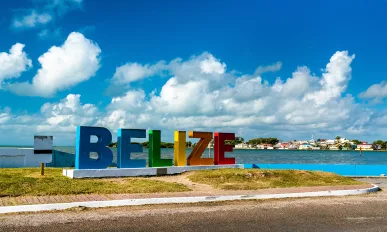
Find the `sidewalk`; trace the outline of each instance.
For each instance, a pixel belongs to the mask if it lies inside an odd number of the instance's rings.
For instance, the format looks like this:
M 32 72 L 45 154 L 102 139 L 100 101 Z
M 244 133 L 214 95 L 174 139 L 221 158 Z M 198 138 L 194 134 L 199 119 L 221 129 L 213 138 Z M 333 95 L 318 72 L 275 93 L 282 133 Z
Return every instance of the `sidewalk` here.
M 365 189 L 375 187 L 370 184 L 363 184 L 361 185 L 337 186 L 300 187 L 294 188 L 279 188 L 256 190 L 245 190 L 241 191 L 229 190 L 224 190 L 208 191 L 208 189 L 203 189 L 197 188 L 189 192 L 169 192 L 165 193 L 135 194 L 93 194 L 71 195 L 43 196 L 6 197 L 0 197 L 0 207 L 8 206 L 29 205 L 65 203 L 80 202 L 110 201 L 115 200 L 125 200 L 136 199 L 157 198 L 192 197 L 215 196 L 228 196 L 243 195 L 247 196 L 256 195 L 281 194 L 300 193 L 305 193 L 326 191 L 349 190 Z

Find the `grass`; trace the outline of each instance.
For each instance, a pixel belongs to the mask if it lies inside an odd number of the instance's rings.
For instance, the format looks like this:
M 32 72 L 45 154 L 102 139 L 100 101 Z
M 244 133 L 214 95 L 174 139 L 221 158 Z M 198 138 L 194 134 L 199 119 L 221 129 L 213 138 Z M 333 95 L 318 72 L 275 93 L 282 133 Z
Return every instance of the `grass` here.
M 269 188 L 302 187 L 317 186 L 357 185 L 364 184 L 352 179 L 331 173 L 323 172 L 306 171 L 286 170 L 275 170 L 253 169 L 219 169 L 217 170 L 205 170 L 193 172 L 189 177 L 191 181 L 204 184 L 209 184 L 215 188 L 227 190 L 255 190 Z
M 0 197 L 13 196 L 33 196 L 56 195 L 83 194 L 93 194 L 134 193 L 143 193 L 176 192 L 190 191 L 189 188 L 182 184 L 153 180 L 145 178 L 131 178 L 109 179 L 71 179 L 62 175 L 62 169 L 56 168 L 45 168 L 45 176 L 40 176 L 40 168 L 15 168 L 13 169 L 0 169 Z
M 59 195 L 82 194 L 103 194 L 126 193 L 147 193 L 176 192 L 191 191 L 188 187 L 183 184 L 153 180 L 150 178 L 125 178 L 93 179 L 71 179 L 62 175 L 62 169 L 58 168 L 45 168 L 45 176 L 40 176 L 40 172 L 39 168 L 15 168 L 13 169 L 0 169 L 0 197 L 15 196 L 36 196 Z M 332 173 L 305 171 L 274 170 L 252 169 L 219 169 L 217 170 L 205 170 L 192 172 L 188 177 L 191 181 L 204 184 L 208 184 L 218 189 L 233 190 L 253 190 L 269 188 L 298 187 L 317 186 L 352 185 L 364 184 L 353 179 L 337 175 Z

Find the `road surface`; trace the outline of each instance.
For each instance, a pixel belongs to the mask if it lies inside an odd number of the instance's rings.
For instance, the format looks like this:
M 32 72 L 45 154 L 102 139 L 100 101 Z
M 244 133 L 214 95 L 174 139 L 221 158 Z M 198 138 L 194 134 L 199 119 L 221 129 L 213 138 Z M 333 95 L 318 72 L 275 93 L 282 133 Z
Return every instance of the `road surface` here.
M 375 194 L 356 196 L 320 198 L 250 201 L 246 201 L 184 205 L 167 205 L 132 207 L 126 207 L 102 209 L 76 209 L 68 211 L 49 213 L 19 214 L 0 216 L 0 231 L 68 231 L 188 231 L 387 231 L 387 194 L 383 191 Z M 387 186 L 387 179 L 362 179 L 371 183 L 376 183 L 383 188 Z

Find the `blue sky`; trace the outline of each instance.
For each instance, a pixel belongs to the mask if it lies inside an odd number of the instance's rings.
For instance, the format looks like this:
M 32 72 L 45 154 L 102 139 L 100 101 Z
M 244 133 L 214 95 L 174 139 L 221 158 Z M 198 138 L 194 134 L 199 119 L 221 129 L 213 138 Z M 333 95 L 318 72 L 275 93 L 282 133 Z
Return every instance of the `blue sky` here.
M 31 144 L 33 134 L 54 135 L 56 145 L 70 145 L 74 143 L 75 125 L 106 126 L 114 133 L 118 128 L 162 129 L 164 140 L 171 141 L 173 129 L 233 132 L 248 139 L 253 137 L 272 136 L 284 139 L 309 139 L 313 133 L 318 138 L 341 136 L 365 140 L 386 139 L 387 114 L 385 110 L 387 93 L 385 62 L 387 32 L 383 29 L 387 20 L 384 10 L 387 6 L 387 1 L 307 1 L 137 1 L 44 0 L 17 0 L 1 2 L 0 14 L 0 144 Z

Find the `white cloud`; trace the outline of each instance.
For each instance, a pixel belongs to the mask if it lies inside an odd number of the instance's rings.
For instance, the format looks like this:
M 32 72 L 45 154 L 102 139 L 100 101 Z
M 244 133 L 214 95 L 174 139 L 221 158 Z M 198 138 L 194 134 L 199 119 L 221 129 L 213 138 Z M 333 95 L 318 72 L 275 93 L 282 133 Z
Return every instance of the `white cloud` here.
M 45 0 L 41 1 L 36 1 L 37 5 L 33 8 L 27 9 L 20 9 L 15 12 L 17 12 L 12 21 L 11 27 L 15 29 L 28 29 L 40 27 L 44 26 L 49 23 L 53 21 L 58 15 L 60 16 L 66 14 L 68 11 L 81 8 L 81 3 L 82 5 L 83 0 Z
M 348 82 L 351 78 L 351 73 L 352 69 L 350 65 L 355 57 L 355 55 L 349 56 L 347 51 L 340 51 L 342 52 L 337 52 L 331 57 L 330 61 L 327 65 L 324 74 L 323 72 L 323 77 L 320 81 L 321 89 L 305 96 L 304 100 L 314 100 L 316 104 L 324 104 L 336 98 L 340 97 L 342 93 L 346 90 Z
M 17 29 L 26 28 L 33 28 L 38 26 L 47 24 L 48 23 L 52 20 L 52 16 L 50 14 L 46 13 L 38 13 L 34 10 L 31 10 L 30 12 L 26 14 L 16 18 L 13 20 L 13 24 L 12 26 Z
M 115 128 L 129 126 L 171 129 L 179 129 L 183 128 L 207 130 L 249 131 L 256 134 L 270 132 L 272 136 L 279 136 L 287 131 L 292 131 L 291 136 L 304 135 L 310 136 L 312 132 L 323 135 L 334 133 L 344 133 L 348 135 L 368 126 L 371 119 L 370 112 L 362 112 L 361 108 L 356 104 L 352 96 L 342 96 L 351 77 L 351 69 L 350 65 L 355 56 L 344 52 L 337 52 L 332 56 L 321 78 L 312 74 L 308 67 L 299 67 L 284 81 L 279 77 L 272 85 L 255 74 L 236 76 L 234 71 L 226 72 L 226 65 L 209 53 L 204 53 L 198 56 L 194 56 L 185 61 L 179 58 L 171 61 L 167 66 L 170 78 L 161 89 L 146 96 L 142 90 L 130 90 L 121 97 L 116 97 L 107 108 L 107 115 L 99 121 L 110 128 Z M 275 67 L 257 69 L 262 73 L 268 71 L 274 71 L 280 68 L 279 62 Z
M 366 91 L 359 94 L 359 97 L 365 99 L 370 99 L 379 100 L 383 99 L 387 97 L 387 82 L 383 81 L 379 84 L 375 84 L 369 87 Z
M 274 83 L 270 83 L 259 76 L 247 74 L 240 75 L 225 69 L 226 65 L 209 53 L 204 53 L 185 60 L 178 58 L 166 64 L 167 80 L 161 89 L 148 93 L 141 89 L 126 89 L 124 94 L 113 97 L 108 106 L 100 110 L 93 104 L 82 104 L 80 95 L 71 94 L 59 102 L 47 103 L 42 106 L 40 114 L 33 117 L 10 116 L 17 124 L 11 128 L 21 128 L 27 121 L 33 131 L 64 135 L 74 138 L 75 125 L 104 126 L 114 132 L 119 128 L 163 129 L 163 140 L 172 140 L 173 130 L 194 130 L 235 132 L 247 139 L 254 137 L 273 136 L 283 139 L 308 139 L 312 133 L 317 137 L 330 138 L 338 135 L 351 138 L 365 139 L 386 136 L 386 112 L 377 113 L 356 103 L 353 97 L 345 92 L 351 76 L 351 63 L 355 56 L 344 52 L 336 52 L 331 58 L 321 76 L 314 75 L 308 67 L 299 67 L 286 79 L 277 78 Z M 202 64 L 210 60 L 218 63 L 204 73 L 202 69 Z M 139 65 L 150 68 L 152 65 Z M 219 67 L 224 67 L 224 71 L 220 71 Z
M 71 10 L 78 9 L 80 9 L 82 6 L 83 0 L 44 0 L 46 1 L 46 5 L 44 7 L 49 11 L 57 13 L 57 15 L 61 15 L 65 14 Z
M 3 124 L 7 123 L 11 118 L 10 114 L 5 112 L 0 112 L 0 125 Z
M 226 68 L 226 64 L 221 62 L 210 54 L 205 59 L 200 62 L 200 67 L 202 72 L 208 74 L 222 74 L 225 72 Z
M 4 80 L 12 78 L 16 78 L 20 76 L 22 72 L 23 72 L 32 67 L 32 61 L 28 58 L 27 54 L 23 51 L 25 45 L 24 44 L 16 43 L 18 44 L 13 45 L 9 51 L 9 53 L 5 53 L 5 52 L 0 53 L 0 87 Z
M 8 86 L 11 91 L 19 95 L 49 97 L 54 96 L 56 92 L 69 88 L 89 79 L 95 75 L 100 66 L 100 58 L 99 56 L 101 51 L 98 45 L 84 37 L 81 33 L 73 32 L 68 37 L 64 44 L 60 47 L 54 46 L 50 48 L 48 52 L 39 57 L 39 62 L 42 66 L 34 77 L 31 84 L 27 82 L 19 83 L 15 83 Z
M 58 102 L 49 102 L 42 105 L 39 113 L 31 114 L 27 112 L 19 113 L 12 113 L 10 108 L 0 109 L 0 128 L 2 132 L 0 135 L 0 141 L 4 144 L 14 144 L 18 145 L 23 144 L 32 144 L 34 135 L 53 135 L 54 137 L 55 145 L 65 145 L 74 144 L 76 125 L 95 126 L 101 115 L 98 109 L 94 104 L 83 104 L 80 99 L 82 95 L 76 94 L 70 94 Z
M 38 126 L 38 130 L 46 130 L 50 128 L 59 127 L 64 130 L 74 131 L 76 125 L 94 125 L 97 119 L 96 118 L 98 115 L 98 110 L 96 106 L 92 104 L 82 104 L 80 101 L 80 95 L 76 94 L 70 94 L 64 99 L 63 99 L 58 103 L 45 103 L 41 108 L 41 112 L 46 118 L 45 122 Z
M 112 109 L 121 109 L 125 108 L 127 112 L 138 112 L 138 110 L 142 110 L 142 108 L 147 107 L 144 105 L 145 97 L 145 93 L 142 89 L 137 91 L 128 91 L 124 96 L 120 97 L 114 97 L 111 102 L 112 103 L 108 106 Z
M 263 73 L 270 72 L 275 72 L 279 71 L 282 67 L 282 62 L 278 61 L 279 62 L 274 63 L 271 65 L 263 66 L 259 66 L 256 70 L 254 74 L 255 76 L 259 76 L 263 74 Z
M 164 70 L 166 69 L 165 61 L 161 61 L 153 65 L 143 65 L 136 63 L 128 63 L 122 66 L 116 68 L 116 71 L 112 79 L 113 82 L 117 84 L 127 84 L 149 77 L 159 74 Z

